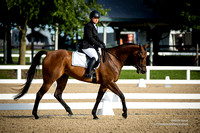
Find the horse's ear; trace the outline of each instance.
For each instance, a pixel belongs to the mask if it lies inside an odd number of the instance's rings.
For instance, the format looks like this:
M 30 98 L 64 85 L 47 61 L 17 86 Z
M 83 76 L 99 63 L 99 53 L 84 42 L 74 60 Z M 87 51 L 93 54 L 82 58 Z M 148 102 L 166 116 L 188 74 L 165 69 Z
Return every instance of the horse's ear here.
M 149 44 L 147 44 L 143 47 L 146 49 L 147 48 Z

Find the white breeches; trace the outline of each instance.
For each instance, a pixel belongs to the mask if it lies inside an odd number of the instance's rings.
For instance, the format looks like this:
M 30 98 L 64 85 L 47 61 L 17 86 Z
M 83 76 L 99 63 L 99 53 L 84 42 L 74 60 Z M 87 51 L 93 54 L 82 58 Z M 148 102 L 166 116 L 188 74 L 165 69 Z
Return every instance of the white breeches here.
M 81 50 L 91 58 L 93 58 L 93 56 L 96 60 L 97 62 L 98 58 L 98 55 L 95 49 L 93 48 L 86 48 L 88 49 L 83 49 Z

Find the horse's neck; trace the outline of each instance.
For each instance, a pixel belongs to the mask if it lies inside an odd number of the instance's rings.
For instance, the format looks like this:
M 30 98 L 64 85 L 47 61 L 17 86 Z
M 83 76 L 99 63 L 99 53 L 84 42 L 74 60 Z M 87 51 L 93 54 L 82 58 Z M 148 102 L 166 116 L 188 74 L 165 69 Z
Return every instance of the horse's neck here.
M 117 49 L 113 50 L 113 54 L 115 55 L 120 59 L 123 64 L 123 66 L 126 60 L 129 56 L 131 53 L 131 52 L 136 51 L 139 47 L 136 45 L 126 45 L 124 46 L 119 46 L 115 48 Z

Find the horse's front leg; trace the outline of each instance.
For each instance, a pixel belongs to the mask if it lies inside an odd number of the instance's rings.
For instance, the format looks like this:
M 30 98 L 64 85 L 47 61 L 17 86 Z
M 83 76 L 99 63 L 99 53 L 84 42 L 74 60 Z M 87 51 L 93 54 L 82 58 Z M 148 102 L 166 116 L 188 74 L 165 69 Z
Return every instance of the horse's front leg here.
M 101 85 L 99 89 L 98 96 L 97 94 L 96 102 L 92 111 L 93 119 L 98 119 L 97 115 L 96 114 L 97 108 L 103 96 L 107 89 L 107 88 L 102 85 Z
M 126 120 L 127 116 L 127 109 L 124 95 L 120 90 L 115 82 L 111 82 L 108 86 L 111 91 L 120 97 L 122 103 L 123 109 L 123 113 L 122 115 Z

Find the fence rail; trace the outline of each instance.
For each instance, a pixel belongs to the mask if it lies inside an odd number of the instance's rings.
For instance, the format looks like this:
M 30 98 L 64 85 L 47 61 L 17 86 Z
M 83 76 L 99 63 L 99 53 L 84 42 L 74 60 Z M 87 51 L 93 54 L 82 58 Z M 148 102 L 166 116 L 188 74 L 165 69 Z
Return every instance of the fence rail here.
M 200 80 L 191 80 L 190 78 L 190 74 L 192 70 L 199 71 L 200 71 L 200 67 L 188 66 L 147 66 L 146 80 L 145 78 L 144 82 L 147 84 L 184 84 L 200 84 Z M 150 79 L 151 70 L 185 70 L 186 72 L 186 80 L 160 80 Z M 0 65 L 0 70 L 17 70 L 17 75 L 16 79 L 0 79 L 0 83 L 25 83 L 26 80 L 24 79 L 22 79 L 22 70 L 26 70 L 29 69 L 30 65 Z M 121 79 L 117 81 L 117 83 L 134 84 L 135 84 L 139 83 L 139 79 Z M 77 79 L 70 79 L 69 78 L 68 83 L 84 83 L 84 82 L 76 80 Z M 131 66 L 125 66 L 121 69 L 124 70 L 135 70 L 137 69 Z M 42 79 L 35 79 L 34 78 L 33 83 L 41 83 L 43 82 Z M 41 64 L 38 68 L 38 69 L 42 69 L 42 68 Z M 167 74 L 166 76 L 168 76 Z
M 128 109 L 200 109 L 200 103 L 198 102 L 127 102 L 127 105 Z M 192 99 L 199 100 L 200 98 L 200 94 L 182 94 L 162 93 L 124 93 L 126 99 L 179 99 L 185 99 L 189 100 Z M 120 101 L 118 96 L 115 95 L 111 92 L 106 92 L 98 108 L 99 109 L 103 109 L 103 105 L 103 104 L 107 104 L 109 103 L 104 103 L 105 101 L 110 103 L 109 104 L 110 107 L 111 105 L 111 109 L 121 109 L 122 105 Z M 0 103 L 0 110 L 32 110 L 34 103 Z M 96 99 L 97 94 L 95 93 L 64 93 L 63 95 L 63 99 Z M 70 109 L 92 109 L 95 103 L 93 102 L 71 102 L 67 104 L 72 108 Z M 39 108 L 40 109 L 44 110 L 55 109 L 64 109 L 60 103 L 40 103 Z M 15 94 L 0 94 L 0 100 L 11 100 Z M 24 100 L 35 99 L 35 94 L 27 94 L 20 100 Z M 48 93 L 44 95 L 43 99 L 55 99 L 53 95 Z

